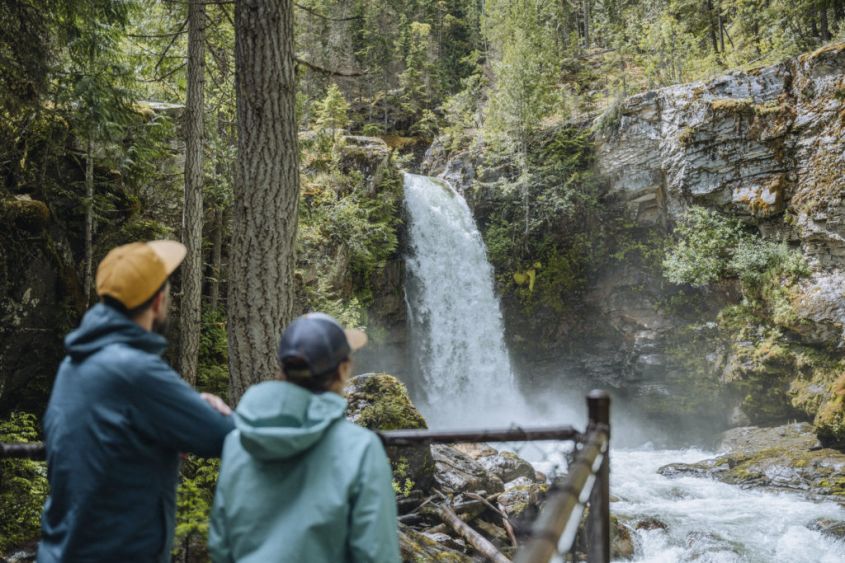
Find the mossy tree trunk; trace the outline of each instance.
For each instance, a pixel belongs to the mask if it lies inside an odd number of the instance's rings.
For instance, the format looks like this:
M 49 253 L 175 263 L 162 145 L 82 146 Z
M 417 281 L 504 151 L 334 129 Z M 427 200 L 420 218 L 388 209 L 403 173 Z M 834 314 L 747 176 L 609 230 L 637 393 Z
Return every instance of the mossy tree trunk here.
M 205 59 L 205 8 L 203 0 L 191 0 L 188 9 L 189 29 L 188 33 L 187 98 L 184 127 L 186 144 L 184 202 L 182 228 L 182 239 L 188 250 L 182 268 L 182 295 L 180 305 L 180 369 L 183 377 L 191 384 L 196 383 L 201 322 L 202 276 L 203 188 L 203 157 L 204 125 L 203 120 Z
M 292 0 L 241 0 L 236 5 L 236 45 L 235 50 L 238 140 L 238 153 L 235 168 L 233 232 L 228 272 L 228 332 L 231 401 L 236 402 L 250 384 L 272 377 L 276 373 L 275 346 L 282 328 L 290 322 L 294 296 L 293 273 L 299 187 L 298 150 L 295 109 L 295 75 Z

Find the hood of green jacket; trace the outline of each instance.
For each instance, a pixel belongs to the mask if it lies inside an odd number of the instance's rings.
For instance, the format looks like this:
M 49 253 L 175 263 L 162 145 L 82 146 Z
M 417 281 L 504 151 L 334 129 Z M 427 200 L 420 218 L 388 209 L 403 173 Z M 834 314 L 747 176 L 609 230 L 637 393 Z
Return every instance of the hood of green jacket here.
M 345 399 L 332 392 L 316 394 L 287 382 L 279 381 L 267 381 L 251 387 L 244 395 L 237 407 L 235 420 L 243 448 L 254 458 L 262 460 L 275 460 L 288 459 L 299 455 L 318 443 L 328 428 L 345 414 L 347 403 Z

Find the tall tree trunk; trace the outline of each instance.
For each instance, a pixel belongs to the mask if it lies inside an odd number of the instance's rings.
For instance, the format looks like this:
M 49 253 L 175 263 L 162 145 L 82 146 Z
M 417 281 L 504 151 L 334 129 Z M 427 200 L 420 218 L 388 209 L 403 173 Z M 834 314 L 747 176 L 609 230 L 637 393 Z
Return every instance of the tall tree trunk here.
M 833 0 L 833 6 L 834 22 L 842 21 L 845 17 L 845 0 Z
M 589 49 L 591 45 L 590 32 L 591 23 L 590 20 L 590 11 L 589 0 L 582 0 L 583 23 L 584 37 L 584 41 L 585 49 Z
M 93 133 L 89 131 L 86 147 L 85 186 L 86 199 L 85 212 L 84 265 L 85 269 L 84 274 L 84 296 L 86 308 L 90 302 L 93 280 L 93 241 L 94 219 L 94 161 L 93 152 L 94 146 L 93 137 Z
M 182 229 L 182 239 L 188 251 L 181 271 L 182 295 L 180 305 L 180 367 L 183 378 L 192 384 L 196 383 L 201 324 L 202 279 L 203 185 L 203 153 L 204 131 L 203 114 L 204 106 L 205 42 L 204 38 L 205 16 L 204 0 L 190 0 L 188 11 L 188 35 L 187 98 L 184 127 L 186 145 L 184 203 Z
M 818 4 L 820 25 L 820 35 L 823 41 L 829 41 L 832 37 L 830 30 L 828 17 L 829 5 L 829 0 L 820 0 Z
M 810 8 L 809 12 L 810 20 L 811 35 L 814 39 L 819 37 L 819 32 L 817 22 L 818 7 L 817 3 L 813 3 Z
M 222 277 L 222 251 L 225 227 L 224 216 L 225 210 L 221 207 L 217 207 L 214 212 L 214 235 L 212 247 L 210 285 L 209 293 L 210 295 L 210 306 L 212 310 L 217 310 L 219 306 L 220 285 Z
M 713 4 L 712 0 L 706 0 L 706 12 L 708 24 L 710 40 L 711 40 L 712 46 L 714 53 L 719 53 L 718 42 L 717 38 Z
M 235 48 L 238 133 L 238 155 L 235 168 L 233 232 L 228 272 L 228 331 L 231 400 L 235 403 L 250 384 L 272 377 L 276 373 L 275 349 L 281 330 L 291 319 L 294 295 L 293 272 L 299 186 L 298 145 L 295 116 L 295 76 L 293 54 L 293 17 L 291 0 L 240 0 L 236 5 L 236 44 Z

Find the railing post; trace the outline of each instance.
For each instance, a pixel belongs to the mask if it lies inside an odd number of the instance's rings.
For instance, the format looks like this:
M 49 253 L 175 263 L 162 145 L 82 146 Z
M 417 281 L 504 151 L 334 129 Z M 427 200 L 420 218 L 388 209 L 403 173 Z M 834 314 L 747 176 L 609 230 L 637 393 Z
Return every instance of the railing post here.
M 587 533 L 589 541 L 588 560 L 592 563 L 610 563 L 610 520 L 609 497 L 609 457 L 610 449 L 608 441 L 608 446 L 604 454 L 601 466 L 596 475 L 596 481 L 593 487 L 590 498 L 589 519 Z M 607 429 L 609 440 L 610 434 L 610 396 L 604 390 L 592 390 L 587 397 L 589 424 L 592 428 L 598 425 L 604 425 Z

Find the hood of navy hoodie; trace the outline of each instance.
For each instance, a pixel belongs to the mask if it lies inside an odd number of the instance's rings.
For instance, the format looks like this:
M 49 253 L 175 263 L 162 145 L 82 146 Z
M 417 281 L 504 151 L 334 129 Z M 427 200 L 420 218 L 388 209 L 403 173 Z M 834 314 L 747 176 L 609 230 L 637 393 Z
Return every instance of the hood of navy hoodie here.
M 162 355 L 168 343 L 165 338 L 159 334 L 147 331 L 118 310 L 100 302 L 86 312 L 79 327 L 67 335 L 65 339 L 65 348 L 69 356 L 75 361 L 80 361 L 109 345 L 120 343 L 157 355 Z

